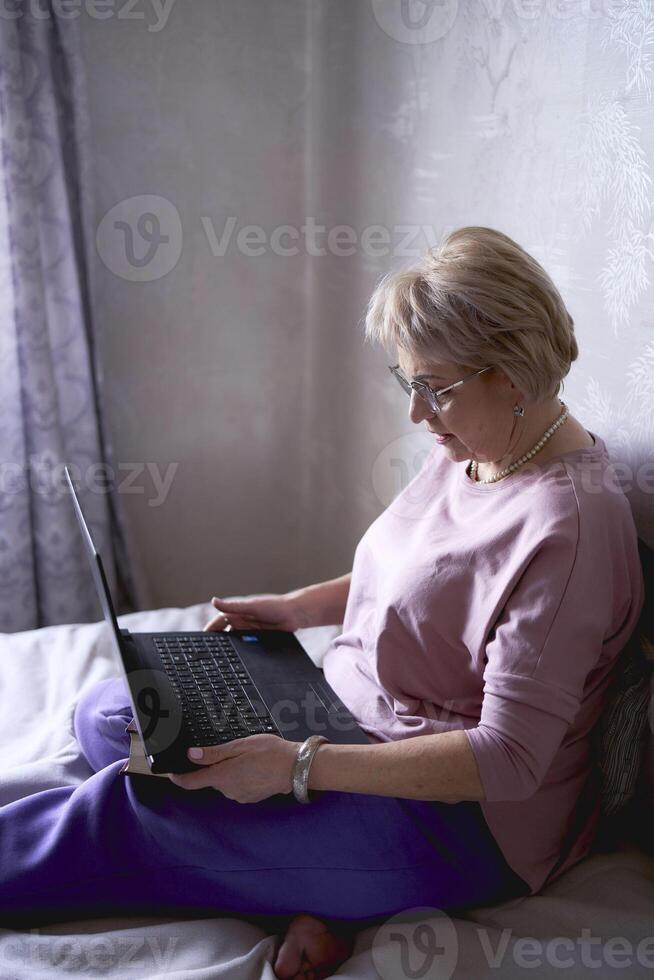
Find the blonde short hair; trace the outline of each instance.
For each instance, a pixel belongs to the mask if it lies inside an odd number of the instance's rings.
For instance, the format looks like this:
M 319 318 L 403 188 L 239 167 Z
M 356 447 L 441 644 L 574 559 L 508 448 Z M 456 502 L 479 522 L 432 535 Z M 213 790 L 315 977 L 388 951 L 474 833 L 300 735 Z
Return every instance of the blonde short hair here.
M 434 355 L 474 369 L 489 365 L 503 370 L 528 400 L 537 401 L 555 396 L 578 353 L 573 321 L 556 286 L 542 266 L 507 235 L 488 227 L 466 226 L 447 235 L 437 247 L 430 249 L 416 266 L 388 274 L 380 281 L 369 303 L 365 321 L 365 339 L 380 343 L 389 353 L 399 347 L 418 357 Z

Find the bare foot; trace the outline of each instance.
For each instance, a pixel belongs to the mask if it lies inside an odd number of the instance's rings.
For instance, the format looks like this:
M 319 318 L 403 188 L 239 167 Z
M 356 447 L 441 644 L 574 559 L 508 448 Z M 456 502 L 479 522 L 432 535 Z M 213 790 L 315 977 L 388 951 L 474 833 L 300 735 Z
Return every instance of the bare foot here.
M 354 945 L 354 940 L 347 930 L 337 927 L 332 923 L 307 914 L 300 914 L 291 921 L 279 947 L 273 967 L 276 977 L 282 980 L 320 980 L 331 975 L 350 956 Z

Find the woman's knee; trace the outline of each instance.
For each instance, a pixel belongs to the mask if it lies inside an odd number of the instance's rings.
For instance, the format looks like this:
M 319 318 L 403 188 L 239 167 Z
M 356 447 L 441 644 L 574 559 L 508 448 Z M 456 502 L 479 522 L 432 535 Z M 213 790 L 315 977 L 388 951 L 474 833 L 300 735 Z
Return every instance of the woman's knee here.
M 129 736 L 124 731 L 132 716 L 132 712 L 125 681 L 121 678 L 110 678 L 99 682 L 84 691 L 76 705 L 73 718 L 73 723 L 75 734 L 85 756 L 93 769 L 99 771 L 119 759 L 126 758 L 129 752 Z

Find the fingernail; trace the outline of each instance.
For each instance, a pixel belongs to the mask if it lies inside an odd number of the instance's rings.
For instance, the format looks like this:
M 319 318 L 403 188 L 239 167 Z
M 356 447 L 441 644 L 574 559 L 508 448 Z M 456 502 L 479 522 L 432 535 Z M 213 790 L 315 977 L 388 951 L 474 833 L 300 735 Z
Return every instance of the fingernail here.
M 202 748 L 196 747 L 191 747 L 188 751 L 189 758 L 197 760 L 202 758 L 203 754 Z

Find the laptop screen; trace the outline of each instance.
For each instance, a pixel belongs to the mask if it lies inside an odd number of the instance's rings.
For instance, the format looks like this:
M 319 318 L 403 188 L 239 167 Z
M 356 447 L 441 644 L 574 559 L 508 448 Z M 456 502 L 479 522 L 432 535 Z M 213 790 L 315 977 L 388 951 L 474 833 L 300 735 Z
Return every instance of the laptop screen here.
M 96 589 L 102 608 L 104 617 L 112 632 L 118 647 L 117 654 L 121 648 L 119 627 L 107 582 L 101 559 L 94 544 L 83 514 L 68 467 L 65 467 L 65 475 L 71 495 L 74 508 L 80 528 L 84 546 L 90 565 Z M 119 655 L 119 660 L 122 667 L 122 659 Z

